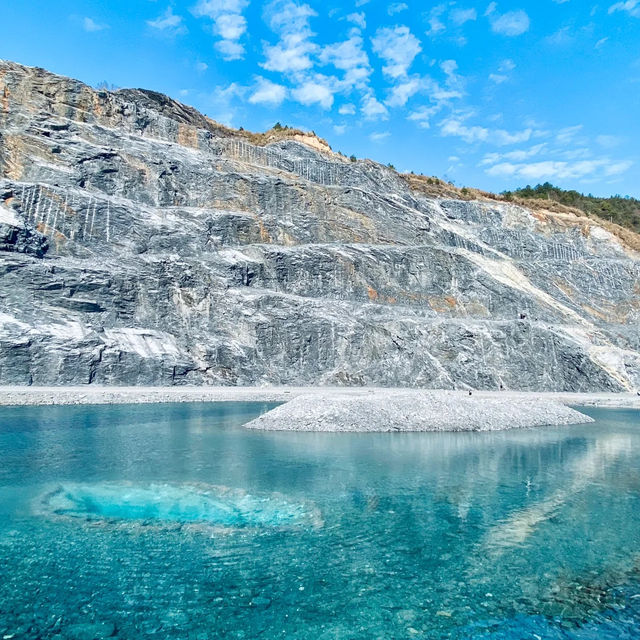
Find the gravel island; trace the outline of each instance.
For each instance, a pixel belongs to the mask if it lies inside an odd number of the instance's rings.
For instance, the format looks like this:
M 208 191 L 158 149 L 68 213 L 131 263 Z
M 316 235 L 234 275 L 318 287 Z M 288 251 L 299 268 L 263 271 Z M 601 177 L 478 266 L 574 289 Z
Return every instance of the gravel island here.
M 286 431 L 361 432 L 473 431 L 488 431 L 545 426 L 554 426 L 594 422 L 591 418 L 554 400 L 547 399 L 489 398 L 444 391 L 414 393 L 391 391 L 380 391 L 375 394 L 312 394 L 299 396 L 253 420 L 245 426 L 251 429 Z

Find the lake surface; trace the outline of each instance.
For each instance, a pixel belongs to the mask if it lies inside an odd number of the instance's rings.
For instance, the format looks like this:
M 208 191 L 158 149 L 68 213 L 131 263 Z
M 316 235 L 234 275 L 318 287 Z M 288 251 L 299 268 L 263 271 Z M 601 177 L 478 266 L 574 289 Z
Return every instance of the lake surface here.
M 247 431 L 240 425 L 272 406 L 261 403 L 0 408 L 0 638 L 178 638 L 202 640 L 209 638 L 389 639 L 394 638 L 616 639 L 640 637 L 640 411 L 584 409 L 597 421 L 591 425 L 490 433 L 348 434 Z

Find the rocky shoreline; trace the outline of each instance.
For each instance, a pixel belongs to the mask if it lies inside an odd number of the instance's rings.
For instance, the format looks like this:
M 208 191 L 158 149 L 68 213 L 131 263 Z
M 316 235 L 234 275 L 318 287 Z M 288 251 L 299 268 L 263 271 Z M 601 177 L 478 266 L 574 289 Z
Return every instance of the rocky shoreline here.
M 308 387 L 274 386 L 257 387 L 241 386 L 230 387 L 212 386 L 205 387 L 189 386 L 156 387 L 110 386 L 87 385 L 83 386 L 0 386 L 0 406 L 43 405 L 126 404 L 192 402 L 286 402 L 299 396 L 338 397 L 368 397 L 391 393 L 401 393 L 406 397 L 419 397 L 425 390 L 371 387 Z M 532 401 L 548 400 L 569 405 L 640 409 L 640 396 L 634 393 L 606 393 L 522 392 L 506 390 L 502 391 L 473 391 L 473 399 L 527 400 Z M 427 393 L 464 399 L 468 399 L 468 390 L 450 391 L 433 390 Z

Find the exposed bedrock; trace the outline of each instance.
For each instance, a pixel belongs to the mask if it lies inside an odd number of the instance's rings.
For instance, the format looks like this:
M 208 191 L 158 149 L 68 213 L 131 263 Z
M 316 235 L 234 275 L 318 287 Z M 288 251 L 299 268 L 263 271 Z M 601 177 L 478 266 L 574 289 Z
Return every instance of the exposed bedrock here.
M 633 389 L 640 386 L 640 260 L 631 250 L 592 220 L 498 203 L 430 199 L 414 192 L 396 172 L 370 161 L 349 162 L 312 136 L 280 139 L 260 147 L 251 136 L 222 127 L 198 113 L 159 94 L 137 90 L 106 92 L 36 69 L 0 61 L 0 384 L 328 384 L 430 387 L 576 391 Z

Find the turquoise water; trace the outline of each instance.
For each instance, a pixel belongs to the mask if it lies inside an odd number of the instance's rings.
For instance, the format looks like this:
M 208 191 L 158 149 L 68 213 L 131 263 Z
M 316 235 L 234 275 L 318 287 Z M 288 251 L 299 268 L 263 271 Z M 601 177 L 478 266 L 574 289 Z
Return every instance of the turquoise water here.
M 619 410 L 587 410 L 597 423 L 581 426 L 495 433 L 349 434 L 280 433 L 244 430 L 242 424 L 270 407 L 264 404 L 234 404 L 16 408 L 0 408 L 0 638 L 242 638 L 366 639 L 415 638 L 602 639 L 640 637 L 640 412 Z

